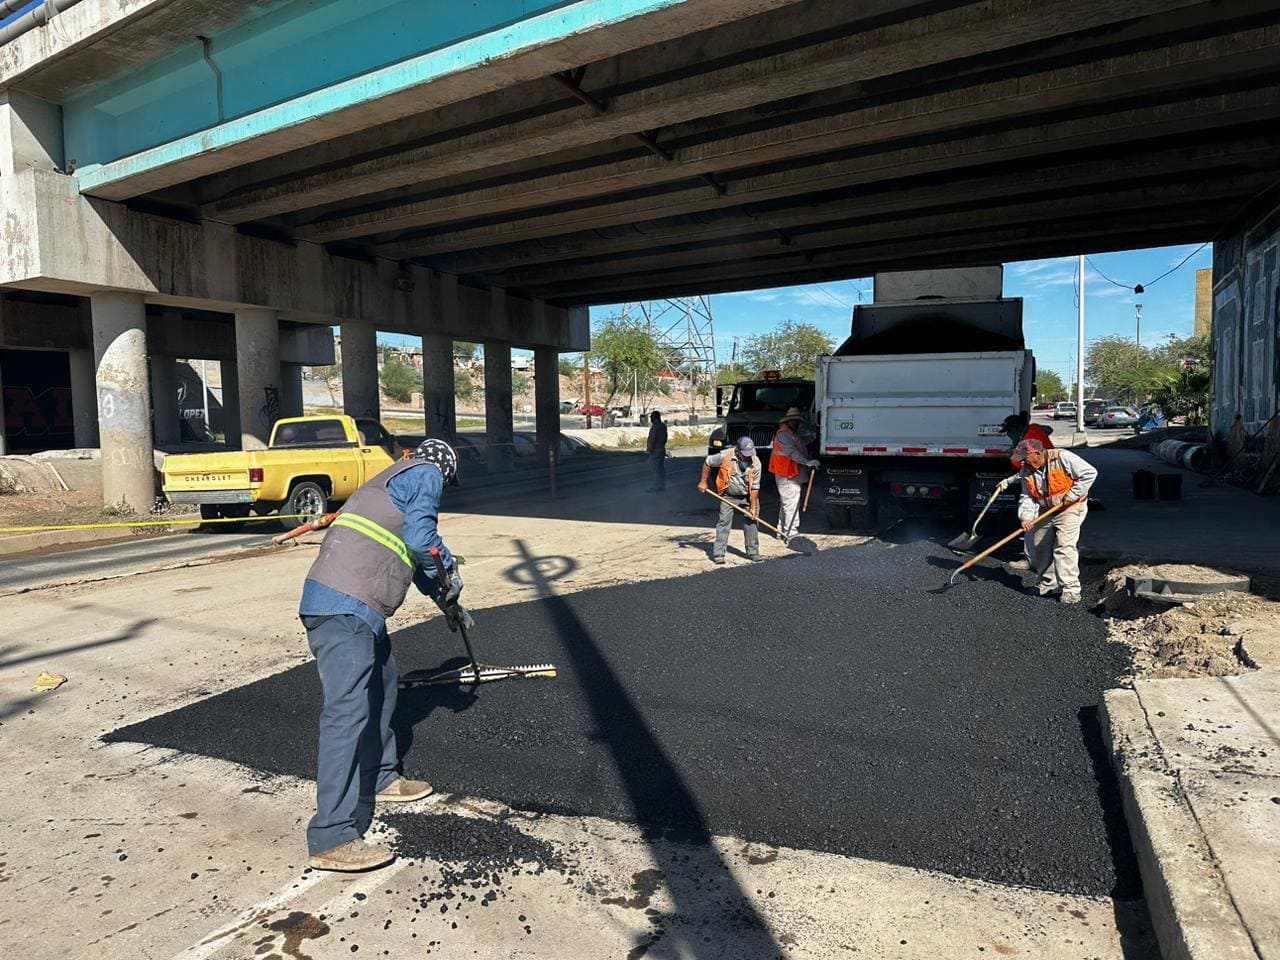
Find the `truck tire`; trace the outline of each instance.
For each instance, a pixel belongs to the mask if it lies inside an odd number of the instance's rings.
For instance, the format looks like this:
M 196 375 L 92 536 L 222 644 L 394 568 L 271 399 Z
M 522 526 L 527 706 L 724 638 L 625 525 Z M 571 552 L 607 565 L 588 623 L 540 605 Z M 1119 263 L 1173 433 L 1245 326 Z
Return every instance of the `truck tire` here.
M 288 531 L 309 522 L 307 518 L 319 517 L 329 512 L 328 495 L 319 484 L 309 481 L 303 481 L 294 485 L 280 511 L 282 516 L 305 515 L 303 519 L 281 519 L 280 522 Z
M 219 506 L 215 504 L 200 504 L 199 508 L 202 521 L 214 520 L 220 518 L 221 514 Z M 202 523 L 195 529 L 199 532 L 211 533 L 217 531 L 223 524 Z

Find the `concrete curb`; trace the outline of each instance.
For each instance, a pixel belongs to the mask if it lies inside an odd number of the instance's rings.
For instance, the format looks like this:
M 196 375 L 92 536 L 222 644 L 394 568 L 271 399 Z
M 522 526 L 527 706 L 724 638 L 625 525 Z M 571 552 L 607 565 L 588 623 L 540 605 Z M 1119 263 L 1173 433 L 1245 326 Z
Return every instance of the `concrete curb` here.
M 73 530 L 4 535 L 0 537 L 0 558 L 41 551 L 51 547 L 83 543 L 114 542 L 132 539 L 140 535 L 125 529 L 110 529 L 106 530 Z
M 1176 773 L 1171 769 L 1151 729 L 1138 694 L 1131 690 L 1112 690 L 1105 693 L 1100 715 L 1102 731 L 1112 758 L 1154 928 L 1164 960 L 1258 960 L 1258 954 L 1231 897 L 1213 853 L 1185 797 Z

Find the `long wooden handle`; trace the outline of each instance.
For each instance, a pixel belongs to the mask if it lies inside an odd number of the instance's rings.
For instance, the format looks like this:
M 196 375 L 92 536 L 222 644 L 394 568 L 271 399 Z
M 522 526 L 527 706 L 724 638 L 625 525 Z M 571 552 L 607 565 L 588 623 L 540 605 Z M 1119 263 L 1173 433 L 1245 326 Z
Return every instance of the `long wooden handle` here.
M 1001 547 L 1026 532 L 1019 528 L 1014 531 L 981 553 L 967 561 L 954 572 L 953 577 L 974 565 L 994 552 Z M 1054 507 L 1040 515 L 1032 524 L 1032 529 L 1046 519 L 1064 508 L 1068 505 L 1064 503 Z
M 273 538 L 273 544 L 278 546 L 315 530 L 322 529 L 330 525 L 339 516 L 338 512 L 331 512 L 306 523 L 284 534 Z
M 813 486 L 814 481 L 816 474 L 816 468 L 811 468 L 804 501 L 802 508 L 802 513 L 807 511 L 809 501 Z
M 729 505 L 742 514 L 753 519 L 757 523 L 782 536 L 781 531 L 777 528 L 759 518 L 754 516 L 747 510 L 707 488 L 706 492 L 717 499 Z

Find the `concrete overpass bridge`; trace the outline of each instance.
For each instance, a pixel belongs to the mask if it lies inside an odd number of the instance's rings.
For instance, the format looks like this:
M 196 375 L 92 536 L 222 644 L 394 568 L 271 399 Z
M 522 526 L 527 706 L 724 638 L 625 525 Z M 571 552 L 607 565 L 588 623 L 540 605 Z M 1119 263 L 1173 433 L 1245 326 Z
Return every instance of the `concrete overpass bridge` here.
M 142 501 L 143 469 L 136 451 L 151 448 L 147 358 L 166 333 L 181 346 L 198 321 L 233 345 L 240 411 L 257 410 L 293 376 L 305 326 L 341 324 L 348 410 L 376 413 L 375 331 L 423 336 L 427 431 L 448 437 L 453 428 L 451 340 L 484 342 L 492 467 L 501 470 L 510 435 L 510 347 L 535 349 L 540 433 L 549 440 L 556 427 L 555 353 L 587 346 L 587 304 L 845 278 L 893 268 L 967 264 L 1212 239 L 1265 210 L 1280 166 L 1280 0 L 809 0 L 60 0 L 46 23 L 32 15 L 0 35 L 0 282 L 5 288 L 4 345 L 25 346 L 47 315 L 78 335 L 80 396 L 93 378 L 110 500 Z M 243 415 L 243 443 L 262 442 L 261 423 Z M 96 423 L 76 404 L 86 440 Z

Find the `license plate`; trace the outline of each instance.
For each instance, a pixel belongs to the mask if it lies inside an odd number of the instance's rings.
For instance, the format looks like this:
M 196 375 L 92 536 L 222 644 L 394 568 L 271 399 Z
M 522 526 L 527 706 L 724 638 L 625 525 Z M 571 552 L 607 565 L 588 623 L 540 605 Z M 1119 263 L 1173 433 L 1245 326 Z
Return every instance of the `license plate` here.
M 997 436 L 1002 434 L 1002 424 L 983 424 L 979 426 L 978 436 Z

